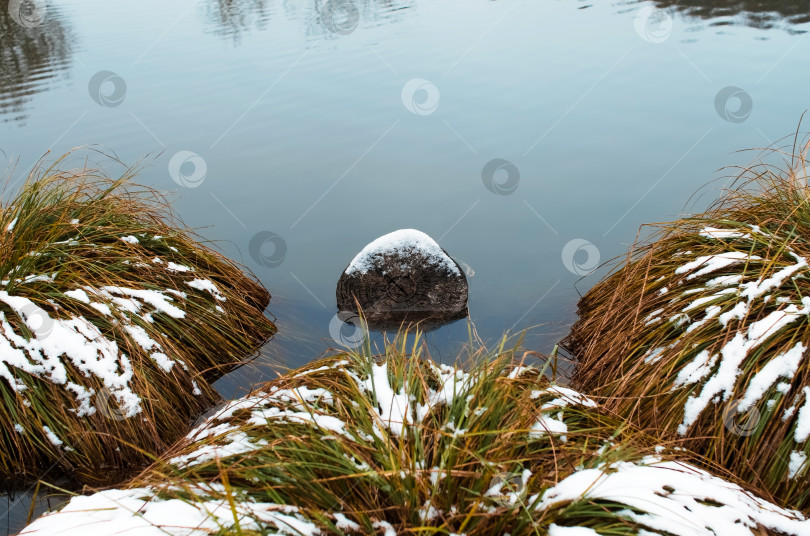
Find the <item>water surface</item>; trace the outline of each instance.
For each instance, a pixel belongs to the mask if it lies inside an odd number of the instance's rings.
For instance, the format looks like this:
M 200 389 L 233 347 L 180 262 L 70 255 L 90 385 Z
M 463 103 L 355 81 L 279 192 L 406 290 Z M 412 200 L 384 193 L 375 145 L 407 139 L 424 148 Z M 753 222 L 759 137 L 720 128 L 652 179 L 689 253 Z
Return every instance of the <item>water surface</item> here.
M 26 27 L 0 12 L 0 145 L 15 184 L 48 149 L 56 156 L 76 146 L 91 145 L 132 164 L 146 157 L 139 181 L 171 193 L 178 216 L 254 272 L 274 295 L 269 310 L 281 329 L 258 362 L 218 382 L 224 396 L 236 396 L 280 367 L 302 365 L 334 345 L 335 283 L 352 257 L 368 242 L 395 229 L 415 227 L 433 236 L 469 273 L 471 319 L 480 337 L 490 345 L 504 333 L 532 327 L 525 345 L 548 353 L 575 318 L 576 300 L 597 278 L 579 279 L 596 265 L 625 252 L 643 222 L 666 221 L 710 202 L 723 182 L 715 182 L 687 208 L 692 192 L 727 173 L 721 167 L 748 164 L 755 155 L 738 149 L 767 146 L 795 130 L 810 101 L 807 90 L 809 4 L 805 2 L 618 2 L 614 3 L 464 0 L 216 1 L 112 3 L 48 1 L 43 18 Z M 469 335 L 465 321 L 426 334 L 433 356 L 450 362 Z M 21 525 L 29 509 L 22 501 L 5 517 L 8 532 Z M 82 155 L 116 173 L 121 171 L 94 152 Z

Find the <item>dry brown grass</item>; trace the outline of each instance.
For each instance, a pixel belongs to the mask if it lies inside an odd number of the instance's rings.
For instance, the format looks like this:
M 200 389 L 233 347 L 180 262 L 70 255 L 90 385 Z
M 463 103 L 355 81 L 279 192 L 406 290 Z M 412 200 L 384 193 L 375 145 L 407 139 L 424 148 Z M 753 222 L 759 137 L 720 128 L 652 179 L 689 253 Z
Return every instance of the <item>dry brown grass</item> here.
M 810 479 L 803 458 L 810 453 L 810 446 L 799 426 L 802 408 L 810 402 L 810 368 L 806 351 L 810 343 L 810 319 L 807 315 L 810 296 L 810 273 L 803 259 L 810 259 L 810 191 L 804 173 L 806 146 L 780 168 L 763 164 L 744 170 L 730 190 L 703 214 L 653 226 L 656 232 L 651 240 L 636 245 L 614 271 L 585 295 L 579 304 L 579 319 L 563 345 L 579 359 L 573 378 L 574 386 L 597 397 L 607 409 L 667 440 L 684 439 L 686 445 L 712 462 L 720 464 L 783 504 L 806 509 L 810 506 Z M 736 261 L 705 273 L 701 271 L 724 258 Z M 706 231 L 707 227 L 731 231 Z
M 514 536 L 578 534 L 685 536 L 727 534 L 800 534 L 809 522 L 744 493 L 740 488 L 684 463 L 692 454 L 657 447 L 652 438 L 605 414 L 588 398 L 552 383 L 541 369 L 521 365 L 523 354 L 504 345 L 491 352 L 474 350 L 458 358 L 468 366 L 444 366 L 431 361 L 419 337 L 401 337 L 387 345 L 382 355 L 373 355 L 368 345 L 359 351 L 335 353 L 258 387 L 254 392 L 219 409 L 126 488 L 76 498 L 60 512 L 35 522 L 23 535 L 125 533 L 137 524 L 139 535 L 242 536 L 319 534 L 356 535 L 422 534 L 484 536 L 509 533 Z
M 93 169 L 59 170 L 67 155 L 53 165 L 36 167 L 18 193 L 0 208 L 0 384 L 0 474 L 8 483 L 38 475 L 52 467 L 94 484 L 118 480 L 147 463 L 186 432 L 192 421 L 219 398 L 209 383 L 253 354 L 275 331 L 275 325 L 262 314 L 271 296 L 238 266 L 210 248 L 172 216 L 166 201 L 155 191 L 132 183 L 133 170 L 114 180 Z

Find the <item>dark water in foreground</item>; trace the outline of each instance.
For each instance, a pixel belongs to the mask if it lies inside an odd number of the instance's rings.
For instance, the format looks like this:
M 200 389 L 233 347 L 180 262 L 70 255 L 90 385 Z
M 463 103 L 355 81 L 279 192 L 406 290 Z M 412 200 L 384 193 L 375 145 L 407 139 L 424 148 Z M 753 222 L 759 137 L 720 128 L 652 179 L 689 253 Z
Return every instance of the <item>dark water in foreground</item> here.
M 642 223 L 672 219 L 682 212 L 691 194 L 710 180 L 724 176 L 721 166 L 747 164 L 755 156 L 738 149 L 767 146 L 793 131 L 810 100 L 807 88 L 809 2 L 618 2 L 490 0 L 256 0 L 112 3 L 100 1 L 27 3 L 37 9 L 18 21 L 0 10 L 0 148 L 9 162 L 17 162 L 11 181 L 18 181 L 48 148 L 58 155 L 78 145 L 94 145 L 132 164 L 150 153 L 139 181 L 174 194 L 176 211 L 186 222 L 253 270 L 274 295 L 269 309 L 281 329 L 257 362 L 233 373 L 217 384 L 225 396 L 234 396 L 272 374 L 272 368 L 301 366 L 347 335 L 334 324 L 336 279 L 355 253 L 374 238 L 398 228 L 415 227 L 431 235 L 468 270 L 471 319 L 484 342 L 492 343 L 504 332 L 535 326 L 525 344 L 547 353 L 575 318 L 575 301 L 596 279 L 577 280 L 598 264 L 624 252 Z M 469 333 L 463 320 L 426 335 L 435 358 L 450 362 Z M 0 525 L 11 533 L 23 524 L 31 501 L 9 502 Z M 693 206 L 698 209 L 716 196 L 717 182 Z M 116 173 L 102 158 L 84 153 Z

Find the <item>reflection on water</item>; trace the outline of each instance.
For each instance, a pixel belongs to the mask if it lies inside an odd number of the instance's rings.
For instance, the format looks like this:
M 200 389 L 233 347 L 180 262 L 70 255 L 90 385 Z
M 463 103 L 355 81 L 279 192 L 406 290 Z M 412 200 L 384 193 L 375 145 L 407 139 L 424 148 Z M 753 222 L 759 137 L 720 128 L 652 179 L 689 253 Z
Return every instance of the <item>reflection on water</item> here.
M 326 39 L 332 39 L 353 33 L 357 28 L 383 25 L 400 20 L 413 5 L 412 1 L 380 0 L 285 0 L 281 8 L 287 19 L 302 24 L 305 35 Z M 236 44 L 240 44 L 242 35 L 252 30 L 265 30 L 273 17 L 277 15 L 279 8 L 266 0 L 210 0 L 204 7 L 205 17 L 208 23 L 213 26 L 212 32 L 217 35 L 229 38 Z
M 810 22 L 810 1 L 760 0 L 722 0 L 718 1 L 694 0 L 654 0 L 654 4 L 662 9 L 673 9 L 685 16 L 709 20 L 711 26 L 734 25 L 741 25 L 764 29 L 783 27 L 803 34 L 805 30 L 790 29 L 790 26 Z
M 383 25 L 400 21 L 413 6 L 412 2 L 408 0 L 313 0 L 298 2 L 291 0 L 287 0 L 284 5 L 285 13 L 289 19 L 298 21 L 304 25 L 306 34 L 311 37 L 316 37 L 326 39 L 333 39 L 350 34 L 359 29 Z
M 416 6 L 414 1 L 381 0 L 284 0 L 283 9 L 288 19 L 301 21 L 307 26 L 307 34 L 330 38 L 351 33 L 361 26 L 377 26 L 396 21 Z M 722 0 L 718 1 L 698 0 L 652 0 L 659 9 L 672 9 L 685 16 L 710 20 L 712 25 L 741 25 L 765 29 L 810 23 L 810 1 L 758 0 Z M 276 9 L 268 5 L 268 0 L 210 0 L 205 7 L 206 15 L 210 23 L 215 26 L 215 33 L 229 37 L 238 42 L 241 34 L 251 29 L 264 30 L 268 20 Z M 583 4 L 583 9 L 592 6 Z M 795 30 L 801 33 L 805 30 Z
M 363 318 L 356 311 L 337 311 L 336 318 L 340 321 L 333 330 L 338 330 L 341 334 L 334 336 L 341 345 L 351 347 L 353 342 L 361 340 L 357 335 L 362 335 L 364 329 L 381 332 L 396 333 L 406 328 L 409 332 L 417 328 L 423 333 L 429 333 L 449 324 L 468 318 L 470 312 L 465 308 L 461 310 L 450 312 L 412 311 L 401 311 L 378 313 L 363 311 Z M 350 335 L 344 335 L 348 328 Z
M 239 43 L 243 33 L 253 30 L 264 30 L 271 13 L 267 0 L 212 0 L 204 4 L 204 10 L 206 19 L 213 27 L 214 34 L 232 39 L 235 44 Z
M 243 35 L 253 30 L 265 30 L 271 19 L 282 11 L 288 20 L 298 22 L 306 36 L 323 39 L 335 39 L 354 32 L 358 28 L 384 25 L 402 20 L 417 4 L 411 0 L 284 0 L 279 7 L 270 0 L 210 0 L 203 3 L 204 17 L 213 33 L 239 44 Z M 59 77 L 68 74 L 74 47 L 74 36 L 62 10 L 57 5 L 48 5 L 41 20 L 35 20 L 30 24 L 16 22 L 5 8 L 0 10 L 0 116 L 5 121 L 24 121 L 26 106 L 37 93 L 47 90 Z M 795 2 L 776 0 L 707 1 L 703 0 L 653 0 L 654 5 L 661 9 L 672 10 L 686 17 L 707 20 L 711 26 L 741 25 L 764 29 L 784 27 L 793 32 L 802 33 L 806 31 L 793 26 L 810 22 L 810 0 Z M 44 2 L 12 2 L 24 5 L 45 6 Z
M 35 519 L 45 512 L 54 510 L 58 508 L 69 499 L 68 495 L 50 489 L 44 486 L 34 487 L 26 491 L 10 492 L 0 499 L 0 532 L 6 531 L 3 534 L 16 534 L 26 526 L 28 519 Z
M 0 49 L 0 115 L 6 121 L 23 121 L 26 116 L 26 107 L 34 95 L 51 87 L 57 77 L 66 73 L 70 64 L 73 48 L 73 35 L 61 12 L 55 7 L 50 7 L 42 13 L 42 18 L 25 18 L 25 12 L 20 16 L 18 11 L 13 18 L 10 9 L 0 9 L 0 38 L 2 42 Z M 27 2 L 23 4 L 39 4 L 36 2 Z

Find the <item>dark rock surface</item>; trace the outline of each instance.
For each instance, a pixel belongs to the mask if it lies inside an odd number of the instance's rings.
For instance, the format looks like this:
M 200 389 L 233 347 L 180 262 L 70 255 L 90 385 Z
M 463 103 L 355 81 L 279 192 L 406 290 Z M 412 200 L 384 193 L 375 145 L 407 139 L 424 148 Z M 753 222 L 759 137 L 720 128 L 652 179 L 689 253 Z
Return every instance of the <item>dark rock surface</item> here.
M 356 312 L 359 305 L 370 327 L 378 329 L 395 328 L 404 322 L 420 322 L 435 326 L 465 317 L 467 313 L 468 283 L 462 269 L 434 240 L 422 232 L 411 229 L 403 229 L 380 237 L 364 248 L 352 261 L 340 277 L 337 287 L 337 302 L 340 312 Z

